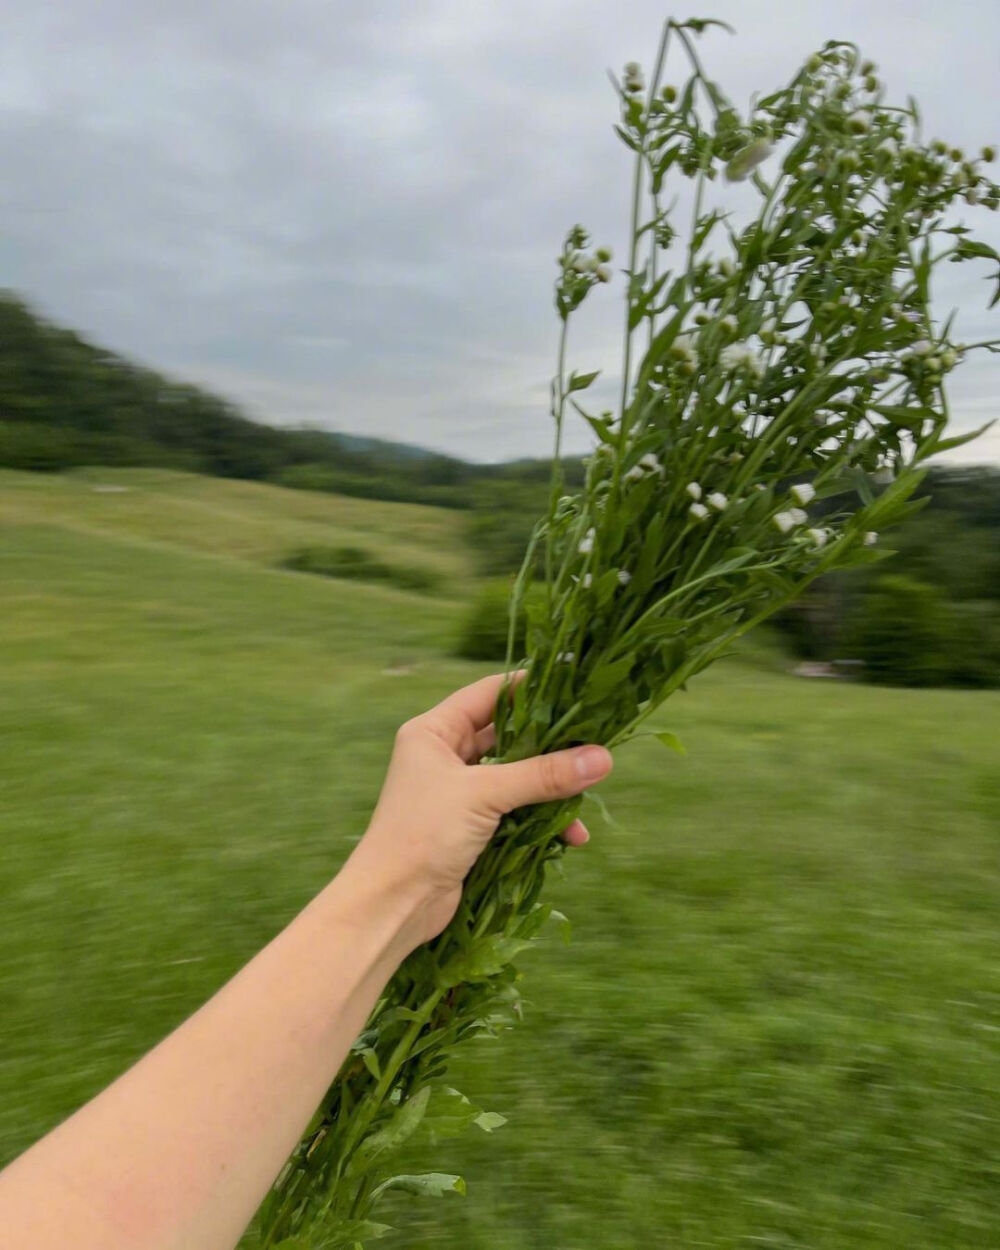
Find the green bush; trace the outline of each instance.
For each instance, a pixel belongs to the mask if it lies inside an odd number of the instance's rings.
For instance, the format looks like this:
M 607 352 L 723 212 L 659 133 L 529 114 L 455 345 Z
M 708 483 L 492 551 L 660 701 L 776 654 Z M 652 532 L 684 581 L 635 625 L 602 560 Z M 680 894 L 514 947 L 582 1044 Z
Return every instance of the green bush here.
M 992 687 L 1000 684 L 1000 621 L 991 603 L 948 603 L 939 589 L 903 574 L 880 577 L 862 602 L 853 627 L 853 655 L 864 663 L 867 678 L 877 683 L 906 686 L 957 685 L 971 687 Z
M 427 591 L 436 588 L 440 581 L 439 574 L 425 567 L 390 565 L 378 559 L 365 549 L 347 546 L 339 547 L 315 545 L 295 550 L 281 561 L 281 566 L 296 571 L 331 577 L 371 581 L 391 584 L 406 590 Z
M 508 630 L 508 607 L 511 596 L 512 578 L 498 578 L 483 584 L 477 597 L 468 611 L 457 643 L 456 654 L 463 658 L 475 660 L 504 661 L 506 657 Z M 525 652 L 525 623 L 523 618 L 519 621 L 515 642 L 515 658 L 520 658 Z

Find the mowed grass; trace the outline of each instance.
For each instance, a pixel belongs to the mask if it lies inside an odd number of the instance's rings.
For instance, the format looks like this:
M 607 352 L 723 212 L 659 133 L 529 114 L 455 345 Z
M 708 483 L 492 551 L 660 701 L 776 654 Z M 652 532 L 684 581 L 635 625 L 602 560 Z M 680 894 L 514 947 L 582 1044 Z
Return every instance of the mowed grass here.
M 1000 1223 L 1000 699 L 995 694 L 899 691 L 803 680 L 739 659 L 721 663 L 661 711 L 656 723 L 679 732 L 690 752 L 683 759 L 647 741 L 623 748 L 603 793 L 620 827 L 608 828 L 591 805 L 592 844 L 568 856 L 548 895 L 575 923 L 571 945 L 553 936 L 525 959 L 526 1024 L 500 1042 L 474 1045 L 447 1079 L 511 1122 L 497 1133 L 408 1151 L 404 1170 L 462 1171 L 470 1185 L 467 1199 L 393 1201 L 387 1250 L 496 1250 L 667 1247 L 992 1248 Z M 397 724 L 490 668 L 449 659 L 467 564 L 453 514 L 168 475 L 128 475 L 129 492 L 95 493 L 85 479 L 0 475 L 0 826 L 4 923 L 0 930 L 0 1160 L 8 1159 L 114 1077 L 215 990 L 324 884 L 365 828 Z M 301 525 L 319 542 L 355 538 L 440 565 L 455 594 L 429 597 L 274 570 L 272 557 Z

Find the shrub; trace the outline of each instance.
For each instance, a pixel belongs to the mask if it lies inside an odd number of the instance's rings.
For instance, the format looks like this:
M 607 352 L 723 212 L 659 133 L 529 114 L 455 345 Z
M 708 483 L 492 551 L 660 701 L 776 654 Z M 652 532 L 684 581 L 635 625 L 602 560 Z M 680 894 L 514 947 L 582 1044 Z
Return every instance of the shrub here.
M 425 592 L 436 588 L 440 581 L 439 574 L 425 567 L 390 565 L 378 559 L 365 549 L 356 547 L 312 545 L 295 550 L 281 561 L 281 566 L 296 571 L 331 577 L 380 582 L 394 585 L 403 589 Z
M 463 658 L 474 660 L 504 661 L 506 657 L 508 630 L 508 607 L 511 596 L 511 578 L 497 578 L 483 584 L 477 597 L 467 613 L 456 648 L 456 654 Z M 515 660 L 524 655 L 526 648 L 524 618 L 522 614 L 515 637 Z
M 864 664 L 868 679 L 880 683 L 907 686 L 954 685 L 979 688 L 1000 686 L 1000 621 L 991 603 L 948 603 L 938 589 L 909 576 L 893 575 L 880 578 L 862 603 L 853 631 L 853 652 Z

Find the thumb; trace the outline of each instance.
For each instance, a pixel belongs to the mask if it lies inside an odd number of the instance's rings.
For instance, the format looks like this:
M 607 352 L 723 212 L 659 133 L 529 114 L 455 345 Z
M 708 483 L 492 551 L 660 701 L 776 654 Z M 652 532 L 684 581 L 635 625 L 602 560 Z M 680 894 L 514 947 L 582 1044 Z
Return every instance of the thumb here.
M 613 761 L 610 752 L 602 746 L 592 745 L 544 754 L 522 761 L 482 767 L 483 783 L 490 800 L 498 811 L 505 813 L 524 805 L 570 797 L 579 793 L 592 784 L 604 778 L 611 770 Z

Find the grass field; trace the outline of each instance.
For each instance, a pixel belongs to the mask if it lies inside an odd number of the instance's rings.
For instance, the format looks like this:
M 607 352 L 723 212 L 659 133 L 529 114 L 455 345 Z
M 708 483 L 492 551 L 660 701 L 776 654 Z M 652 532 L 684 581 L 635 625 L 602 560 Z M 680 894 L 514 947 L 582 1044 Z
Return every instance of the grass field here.
M 592 844 L 568 857 L 549 895 L 575 922 L 570 946 L 554 938 L 525 961 L 526 1025 L 467 1054 L 448 1078 L 480 1104 L 510 1117 L 502 1131 L 410 1154 L 407 1164 L 466 1174 L 470 1197 L 425 1204 L 400 1198 L 390 1216 L 403 1230 L 381 1244 L 413 1250 L 623 1250 L 641 1247 L 975 1248 L 996 1247 L 1000 1222 L 1000 700 L 997 694 L 899 691 L 797 679 L 746 658 L 720 663 L 660 715 L 687 743 L 685 759 L 646 743 L 625 747 L 603 793 L 621 827 L 608 829 L 591 808 Z M 325 882 L 366 824 L 396 724 L 487 669 L 447 656 L 470 584 L 456 515 L 434 509 L 322 497 L 167 473 L 93 473 L 56 478 L 0 473 L 0 825 L 4 922 L 0 934 L 0 1160 L 9 1158 L 96 1091 L 206 998 Z M 288 546 L 307 541 L 359 542 L 378 554 L 435 567 L 446 580 L 435 597 L 284 572 L 271 567 Z

